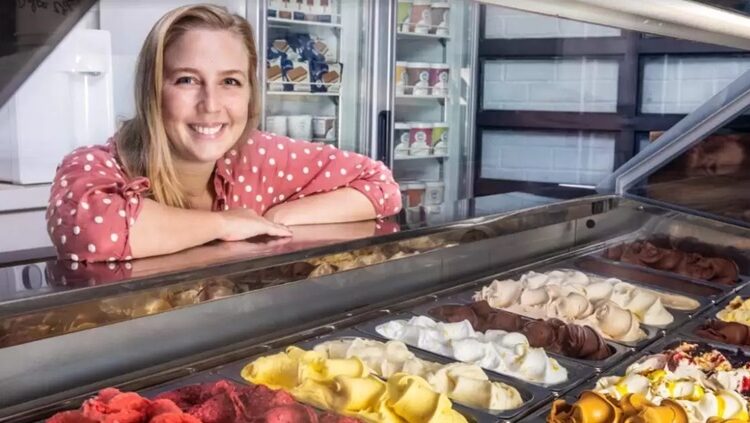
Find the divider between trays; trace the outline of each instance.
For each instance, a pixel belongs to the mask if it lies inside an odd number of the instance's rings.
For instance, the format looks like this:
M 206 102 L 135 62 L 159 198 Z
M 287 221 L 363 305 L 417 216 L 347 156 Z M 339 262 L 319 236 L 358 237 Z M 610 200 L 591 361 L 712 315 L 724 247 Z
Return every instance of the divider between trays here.
M 588 360 L 570 357 L 558 353 L 550 352 L 545 349 L 549 355 L 555 358 L 563 358 L 569 360 L 574 361 L 586 366 L 593 367 L 598 371 L 603 371 L 619 362 L 622 356 L 633 351 L 630 347 L 625 346 L 604 338 L 605 342 L 613 353 L 605 360 Z M 460 303 L 452 297 L 446 297 L 446 298 L 435 301 L 422 304 L 407 311 L 415 315 L 424 315 L 432 318 L 428 313 L 432 308 L 445 305 L 467 305 L 474 301 Z M 515 313 L 509 312 L 509 313 L 517 315 L 526 321 L 530 321 L 534 319 Z
M 562 366 L 566 368 L 568 372 L 568 381 L 554 385 L 548 385 L 526 381 L 510 375 L 503 375 L 505 377 L 535 385 L 549 390 L 558 395 L 571 389 L 581 382 L 597 372 L 595 368 L 591 366 L 585 365 L 562 356 L 549 354 L 552 357 Z M 355 329 L 364 333 L 377 339 L 387 339 L 377 332 L 376 327 L 381 324 L 392 320 L 403 319 L 408 320 L 416 315 L 406 312 L 398 313 L 381 317 L 355 326 Z M 456 359 L 422 349 L 412 345 L 406 344 L 415 349 L 423 352 L 450 360 Z M 501 375 L 493 370 L 484 369 L 489 373 Z
M 672 337 L 679 336 L 687 341 L 700 342 L 707 342 L 719 344 L 731 348 L 735 348 L 750 353 L 750 345 L 737 345 L 714 340 L 710 340 L 701 337 L 694 332 L 697 329 L 711 319 L 717 319 L 716 314 L 725 308 L 734 297 L 734 295 L 732 295 L 708 310 L 700 316 L 689 322 L 678 330 Z M 745 293 L 736 293 L 743 298 L 750 298 L 750 293 L 746 287 Z

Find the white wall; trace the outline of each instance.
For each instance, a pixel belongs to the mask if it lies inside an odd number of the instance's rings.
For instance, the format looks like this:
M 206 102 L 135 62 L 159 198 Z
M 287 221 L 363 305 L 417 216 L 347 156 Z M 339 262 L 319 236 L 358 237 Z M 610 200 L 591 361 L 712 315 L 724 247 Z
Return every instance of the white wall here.
M 496 38 L 514 39 L 523 38 L 556 38 L 579 37 L 615 37 L 622 34 L 619 29 L 563 19 L 541 15 L 495 6 L 487 6 L 485 18 L 485 38 Z

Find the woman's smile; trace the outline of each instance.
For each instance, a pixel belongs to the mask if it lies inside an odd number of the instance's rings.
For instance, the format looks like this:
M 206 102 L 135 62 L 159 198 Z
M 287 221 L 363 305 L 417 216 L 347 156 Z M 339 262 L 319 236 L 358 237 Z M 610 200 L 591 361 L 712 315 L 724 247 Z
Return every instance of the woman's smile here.
M 192 131 L 193 137 L 202 140 L 214 140 L 221 137 L 224 133 L 228 125 L 224 123 L 209 123 L 207 124 L 188 124 L 188 126 Z

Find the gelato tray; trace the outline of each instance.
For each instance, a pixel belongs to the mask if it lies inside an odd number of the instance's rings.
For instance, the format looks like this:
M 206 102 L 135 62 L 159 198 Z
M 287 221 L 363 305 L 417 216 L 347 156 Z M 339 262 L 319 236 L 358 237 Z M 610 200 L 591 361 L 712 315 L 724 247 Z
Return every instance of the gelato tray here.
M 541 348 L 534 348 L 530 346 L 526 337 L 517 332 L 491 331 L 485 334 L 476 332 L 467 321 L 456 323 L 443 323 L 427 317 L 404 312 L 382 317 L 357 325 L 356 329 L 378 338 L 401 341 L 410 346 L 423 351 L 450 359 L 477 365 L 485 370 L 549 389 L 558 393 L 567 391 L 596 372 L 595 368 L 561 357 L 551 357 Z
M 630 348 L 604 339 L 591 327 L 566 323 L 558 319 L 533 319 L 502 310 L 491 308 L 486 301 L 474 302 L 459 302 L 449 297 L 438 301 L 425 303 L 409 311 L 416 315 L 424 315 L 436 320 L 448 323 L 455 323 L 467 320 L 475 331 L 484 332 L 491 330 L 499 330 L 522 333 L 533 347 L 543 348 L 551 357 L 562 357 L 595 368 L 600 372 L 619 363 L 624 355 L 631 352 Z
M 693 338 L 730 345 L 735 348 L 742 348 L 750 351 L 750 294 L 746 288 L 737 295 L 732 295 L 709 310 L 700 319 L 696 319 L 680 329 L 680 333 Z

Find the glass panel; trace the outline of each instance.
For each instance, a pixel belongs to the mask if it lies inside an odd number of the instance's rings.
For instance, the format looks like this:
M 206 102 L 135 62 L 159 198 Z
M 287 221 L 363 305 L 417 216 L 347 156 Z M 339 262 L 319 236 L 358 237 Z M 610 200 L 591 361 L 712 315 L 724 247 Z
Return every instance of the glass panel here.
M 744 225 L 750 225 L 750 156 L 750 133 L 745 129 L 746 116 L 741 116 L 734 121 L 710 135 L 660 169 L 655 170 L 642 184 L 633 189 L 632 193 L 693 210 L 723 217 Z
M 554 58 L 539 60 L 524 60 L 510 59 L 494 60 L 485 62 L 483 71 L 484 79 L 483 108 L 489 110 L 530 110 L 553 111 L 602 112 L 615 112 L 618 92 L 618 61 L 608 59 L 592 59 L 583 57 L 570 59 Z
M 642 113 L 657 114 L 686 114 L 691 112 L 713 95 L 722 89 L 750 68 L 750 57 L 734 55 L 691 56 L 675 55 L 665 55 L 661 56 L 648 56 L 643 59 L 643 78 L 640 108 Z
M 517 39 L 540 38 L 582 38 L 605 37 L 617 37 L 621 35 L 620 29 L 535 14 L 518 10 L 500 7 L 488 7 L 485 17 L 485 30 L 484 37 L 488 39 Z
M 264 129 L 279 134 L 301 139 L 327 143 L 349 150 L 365 152 L 365 143 L 361 136 L 361 109 L 364 103 L 362 78 L 363 74 L 358 72 L 368 52 L 363 46 L 368 27 L 360 24 L 365 20 L 363 3 L 356 0 L 344 0 L 332 3 L 328 7 L 300 5 L 294 2 L 268 1 L 267 32 L 261 38 L 265 40 L 266 84 Z
M 482 161 L 481 178 L 536 182 L 551 182 L 564 184 L 595 185 L 613 171 L 615 145 L 615 134 L 607 133 L 576 131 L 538 131 L 500 130 L 498 131 L 484 131 L 482 138 Z

